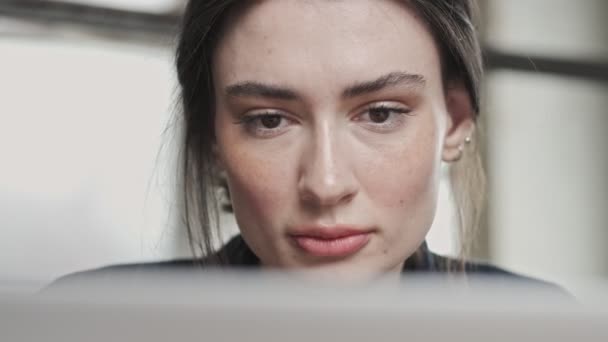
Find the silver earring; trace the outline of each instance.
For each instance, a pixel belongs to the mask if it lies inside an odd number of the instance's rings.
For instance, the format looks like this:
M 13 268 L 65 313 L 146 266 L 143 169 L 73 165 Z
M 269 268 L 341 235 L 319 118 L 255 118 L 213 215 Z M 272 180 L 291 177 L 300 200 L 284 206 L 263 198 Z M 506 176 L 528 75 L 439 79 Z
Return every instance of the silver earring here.
M 465 139 L 465 143 L 468 144 L 470 144 L 472 140 L 470 136 L 467 136 Z

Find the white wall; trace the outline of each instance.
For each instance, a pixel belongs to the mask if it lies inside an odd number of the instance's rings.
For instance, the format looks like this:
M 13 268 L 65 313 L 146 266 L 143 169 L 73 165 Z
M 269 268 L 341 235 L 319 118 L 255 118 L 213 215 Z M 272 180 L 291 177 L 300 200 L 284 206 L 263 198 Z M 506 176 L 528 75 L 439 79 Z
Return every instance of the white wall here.
M 489 78 L 489 95 L 493 102 L 488 110 L 491 120 L 489 135 L 491 140 L 488 155 L 491 167 L 491 185 L 492 217 L 491 248 L 495 260 L 499 263 L 523 272 L 560 281 L 583 275 L 607 274 L 608 268 L 608 249 L 604 248 L 608 240 L 608 180 L 608 139 L 607 86 L 600 86 L 580 80 L 508 73 L 498 73 Z
M 608 202 L 608 96 L 608 84 L 581 79 L 553 76 L 537 72 L 523 73 L 502 71 L 490 75 L 486 81 L 487 108 L 484 114 L 488 117 L 488 148 L 491 193 L 490 248 L 494 262 L 517 271 L 560 283 L 577 292 L 583 278 L 608 275 Z M 488 1 L 487 40 L 501 50 L 529 55 L 541 55 L 571 59 L 608 61 L 608 31 L 606 21 L 608 3 L 601 0 L 573 1 L 564 0 L 504 1 Z
M 172 109 L 171 95 L 174 90 L 170 51 L 165 48 L 141 46 L 88 39 L 53 39 L 34 37 L 3 38 L 0 42 L 0 67 L 2 100 L 0 104 L 0 225 L 0 278 L 39 284 L 65 273 L 110 263 L 136 261 L 174 256 L 178 237 L 167 225 L 172 196 L 170 184 L 164 184 L 167 167 L 157 164 L 157 153 L 163 139 L 161 135 Z
M 606 21 L 608 14 L 608 3 L 604 0 L 583 0 L 579 1 L 565 0 L 481 0 L 488 9 L 487 15 L 483 20 L 487 35 L 487 42 L 492 45 L 512 52 L 530 55 L 540 54 L 573 59 L 582 59 L 606 61 L 608 54 L 608 32 Z

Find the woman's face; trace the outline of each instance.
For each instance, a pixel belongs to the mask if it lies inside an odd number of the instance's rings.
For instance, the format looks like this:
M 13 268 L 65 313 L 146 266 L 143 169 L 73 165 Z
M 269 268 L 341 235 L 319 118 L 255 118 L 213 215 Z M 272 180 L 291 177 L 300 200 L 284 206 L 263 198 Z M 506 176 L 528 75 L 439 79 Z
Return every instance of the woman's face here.
M 254 2 L 231 16 L 214 56 L 213 75 L 216 98 L 215 126 L 217 159 L 226 173 L 235 216 L 244 239 L 265 266 L 309 270 L 337 277 L 369 277 L 401 269 L 405 260 L 420 246 L 434 219 L 441 161 L 457 147 L 445 144 L 455 130 L 453 117 L 448 113 L 450 98 L 444 91 L 438 50 L 430 33 L 413 11 L 397 1 L 366 1 L 286 0 Z

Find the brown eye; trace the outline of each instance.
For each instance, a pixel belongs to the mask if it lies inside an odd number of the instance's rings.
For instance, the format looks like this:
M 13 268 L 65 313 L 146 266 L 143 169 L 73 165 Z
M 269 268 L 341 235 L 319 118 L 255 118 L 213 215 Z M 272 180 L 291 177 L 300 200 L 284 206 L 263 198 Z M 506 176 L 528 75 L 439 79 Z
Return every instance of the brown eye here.
M 273 111 L 271 112 L 264 112 L 257 114 L 253 113 L 245 116 L 238 123 L 242 124 L 248 133 L 255 137 L 264 138 L 270 138 L 281 135 L 283 133 L 288 131 L 289 129 L 295 122 L 287 117 L 285 114 Z
M 387 108 L 371 108 L 369 111 L 369 118 L 372 122 L 377 123 L 381 123 L 385 122 L 389 118 L 391 111 L 391 109 Z
M 278 115 L 265 115 L 260 118 L 260 122 L 264 128 L 270 129 L 277 128 L 281 123 L 282 117 Z
M 395 103 L 388 102 L 386 103 L 378 103 L 367 108 L 353 119 L 364 127 L 372 131 L 380 133 L 386 133 L 394 131 L 404 125 L 406 116 L 411 115 L 411 110 L 405 106 Z

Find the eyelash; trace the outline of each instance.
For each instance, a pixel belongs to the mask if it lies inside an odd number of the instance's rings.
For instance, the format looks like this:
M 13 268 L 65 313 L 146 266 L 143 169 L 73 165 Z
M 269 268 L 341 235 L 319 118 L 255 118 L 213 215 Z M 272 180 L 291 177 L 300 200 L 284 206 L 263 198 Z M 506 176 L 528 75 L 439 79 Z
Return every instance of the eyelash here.
M 408 115 L 412 115 L 410 109 L 406 107 L 386 104 L 381 104 L 377 105 L 373 105 L 368 107 L 363 113 L 358 115 L 356 121 L 361 121 L 361 116 L 365 115 L 369 116 L 370 112 L 375 110 L 384 111 L 389 113 L 389 117 L 384 121 L 380 123 L 373 123 L 370 117 L 369 121 L 368 128 L 374 131 L 383 132 L 389 132 L 395 129 L 404 124 L 405 116 Z M 391 114 L 396 114 L 392 116 L 393 119 L 391 120 Z
M 237 123 L 243 125 L 248 132 L 255 136 L 263 138 L 268 138 L 276 136 L 282 133 L 286 127 L 284 125 L 285 121 L 293 121 L 284 114 L 279 112 L 269 111 L 259 113 L 246 115 L 241 118 Z M 411 111 L 409 108 L 384 104 L 368 106 L 363 112 L 355 116 L 354 122 L 361 122 L 361 116 L 370 114 L 370 112 L 375 110 L 385 111 L 389 113 L 387 120 L 380 123 L 372 123 L 371 119 L 365 124 L 370 130 L 382 133 L 391 131 L 401 126 L 404 122 L 406 115 L 411 115 Z M 274 128 L 261 128 L 261 120 L 269 117 L 278 117 L 281 121 L 278 127 Z M 392 116 L 392 121 L 390 114 L 397 114 Z
M 267 138 L 276 136 L 280 134 L 282 129 L 280 125 L 276 128 L 261 128 L 261 119 L 269 117 L 278 117 L 281 121 L 282 124 L 286 121 L 294 121 L 287 118 L 285 114 L 277 112 L 268 111 L 259 113 L 246 115 L 240 119 L 238 123 L 243 125 L 247 131 L 255 136 L 263 138 Z

